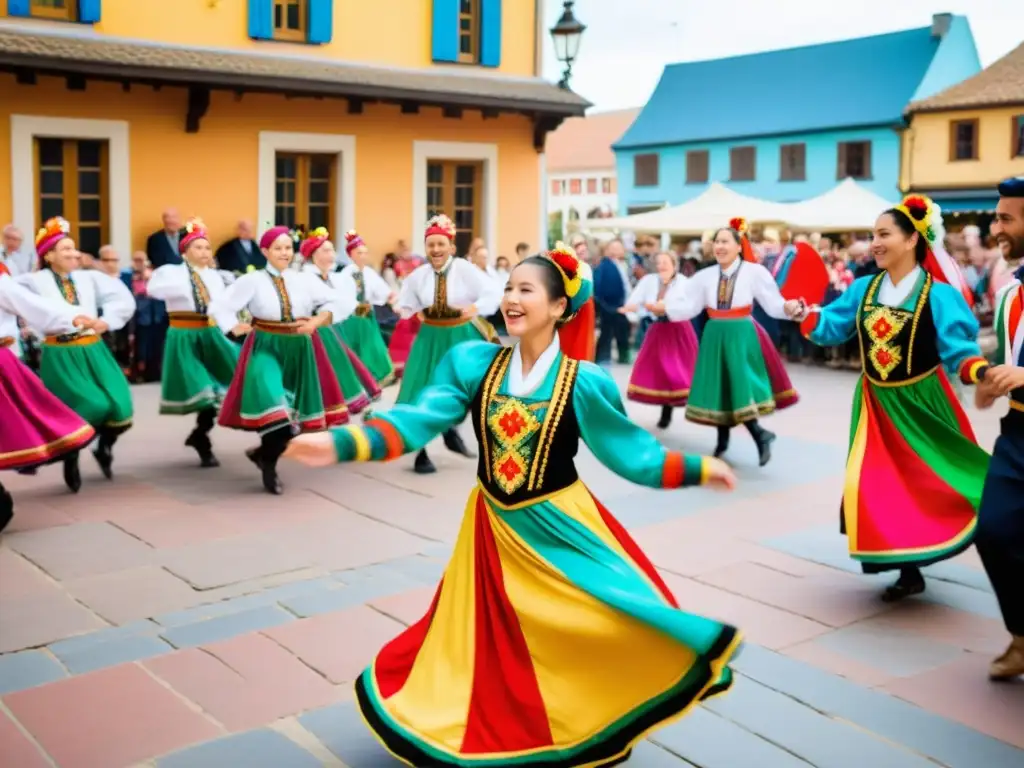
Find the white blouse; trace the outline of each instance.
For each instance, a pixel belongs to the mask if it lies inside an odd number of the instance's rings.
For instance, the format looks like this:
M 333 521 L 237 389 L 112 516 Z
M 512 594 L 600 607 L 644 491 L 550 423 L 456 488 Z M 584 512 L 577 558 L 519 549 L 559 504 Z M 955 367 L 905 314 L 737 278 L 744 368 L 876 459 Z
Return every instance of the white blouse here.
M 641 318 L 654 315 L 646 309 L 646 304 L 658 303 L 658 294 L 662 286 L 661 277 L 656 273 L 650 273 L 641 278 L 630 294 L 626 302 L 627 306 L 636 307 L 636 313 L 627 313 L 631 321 Z M 665 297 L 673 290 L 678 282 L 685 282 L 687 278 L 677 273 L 669 282 Z
M 208 313 L 225 333 L 229 333 L 238 323 L 237 314 L 245 309 L 256 319 L 274 322 L 283 322 L 281 301 L 273 278 L 277 276 L 283 279 L 285 291 L 291 308 L 291 320 L 296 321 L 322 311 L 331 312 L 335 321 L 348 315 L 340 293 L 310 273 L 289 269 L 279 273 L 269 266 L 263 269 L 244 274 L 224 292 L 222 296 L 211 304 Z
M 515 397 L 526 397 L 532 394 L 544 381 L 548 373 L 558 357 L 560 350 L 560 337 L 556 334 L 552 342 L 539 357 L 528 374 L 524 377 L 523 370 L 523 364 L 520 347 L 518 343 L 514 346 L 508 372 L 507 385 L 508 395 Z
M 478 315 L 484 317 L 492 315 L 499 309 L 503 291 L 488 275 L 463 258 L 450 258 L 441 273 L 447 272 L 447 302 L 450 307 L 460 310 L 475 304 Z M 436 273 L 429 262 L 418 267 L 405 278 L 398 301 L 399 311 L 403 317 L 409 317 L 434 305 Z
M 364 302 L 376 306 L 381 306 L 385 305 L 393 292 L 391 288 L 385 281 L 372 267 L 366 266 L 359 268 L 354 263 L 346 266 L 340 274 L 342 280 L 350 283 L 357 296 L 356 274 L 361 272 L 363 277 L 364 293 Z
M 161 266 L 154 271 L 146 286 L 147 294 L 154 299 L 164 301 L 169 312 L 198 312 L 203 311 L 196 303 L 193 292 L 193 287 L 188 265 L 181 263 Z M 223 296 L 227 288 L 221 272 L 212 268 L 197 269 L 193 268 L 206 288 L 209 299 L 205 311 L 209 311 L 209 305 Z
M 75 309 L 77 314 L 98 318 L 102 309 L 102 318 L 111 331 L 118 331 L 130 321 L 136 310 L 136 302 L 129 289 L 120 279 L 109 276 L 96 270 L 75 270 L 68 275 L 77 296 L 77 305 L 66 300 L 59 284 L 57 275 L 48 268 L 17 277 L 17 282 L 41 297 Z M 88 335 L 94 332 L 86 331 Z
M 751 306 L 756 301 L 768 315 L 780 319 L 788 319 L 785 310 L 785 301 L 771 273 L 762 265 L 737 258 L 727 269 L 723 270 L 719 267 L 710 267 L 700 270 L 691 278 L 674 284 L 665 299 L 667 317 L 673 321 L 691 320 L 707 308 L 717 309 L 720 274 L 729 278 L 736 275 L 730 308 L 735 309 Z
M 344 280 L 341 272 L 333 271 L 327 273 L 326 280 L 320 269 L 308 262 L 303 268 L 303 272 L 309 275 L 317 282 L 331 289 L 336 292 L 336 312 L 333 317 L 333 323 L 340 323 L 349 317 L 355 310 L 357 306 L 356 292 L 354 283 Z
M 39 329 L 44 334 L 64 334 L 74 332 L 73 319 L 81 313 L 71 306 L 63 302 L 49 301 L 37 295 L 18 283 L 10 275 L 0 275 L 0 338 L 9 337 L 15 340 L 12 349 L 17 357 L 22 357 L 20 342 L 21 333 L 18 323 L 18 317 L 23 318 L 29 326 Z
M 922 270 L 920 266 L 915 265 L 909 273 L 902 278 L 898 284 L 894 283 L 888 273 L 883 277 L 875 299 L 880 304 L 892 307 L 898 307 L 906 301 L 921 275 Z

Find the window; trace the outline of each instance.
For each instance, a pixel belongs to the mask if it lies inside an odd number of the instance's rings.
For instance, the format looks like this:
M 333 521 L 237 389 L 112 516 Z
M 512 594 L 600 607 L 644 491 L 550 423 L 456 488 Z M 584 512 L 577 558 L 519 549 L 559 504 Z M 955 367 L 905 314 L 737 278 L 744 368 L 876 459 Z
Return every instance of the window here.
M 483 166 L 481 162 L 467 161 L 432 161 L 427 163 L 427 212 L 428 218 L 440 213 L 445 213 L 451 217 L 456 227 L 456 245 L 458 253 L 465 254 L 472 240 L 482 229 L 482 195 Z
M 551 180 L 551 194 L 554 196 L 558 196 L 562 194 L 562 190 L 563 184 L 560 180 Z
M 1012 132 L 1011 137 L 1012 141 L 1011 152 L 1011 157 L 1024 157 L 1024 115 L 1019 115 L 1012 118 Z
M 273 39 L 279 40 L 304 42 L 306 40 L 308 0 L 273 0 Z
M 275 223 L 293 228 L 304 227 L 307 231 L 319 227 L 325 227 L 329 229 L 333 226 L 334 175 L 337 155 L 318 154 L 277 153 L 275 159 Z
M 837 147 L 837 180 L 842 180 L 846 178 L 861 179 L 871 179 L 871 142 L 866 141 L 848 142 L 839 143 Z
M 806 181 L 806 144 L 800 143 L 783 145 L 780 148 L 780 181 Z
M 569 183 L 569 190 L 570 194 L 577 195 L 581 194 L 582 190 L 582 181 L 579 179 L 571 179 Z
M 954 121 L 950 122 L 950 161 L 976 160 L 979 156 L 979 121 L 975 119 Z
M 72 21 L 76 20 L 76 12 L 77 0 L 30 0 L 29 10 L 32 17 L 45 18 Z
M 707 183 L 709 179 L 709 153 L 706 149 L 697 151 L 690 151 L 686 153 L 686 184 L 700 184 Z
M 654 187 L 659 185 L 659 156 L 655 154 L 634 155 L 634 186 L 639 187 Z
M 601 181 L 601 192 L 604 194 L 612 194 L 614 191 L 613 183 L 614 179 L 605 177 Z
M 597 179 L 593 178 L 589 178 L 586 183 L 587 195 L 597 194 Z
M 735 147 L 730 149 L 730 181 L 755 181 L 756 148 L 752 146 L 745 146 L 743 147 Z
M 479 63 L 479 44 L 480 40 L 479 27 L 480 14 L 479 9 L 479 0 L 459 0 L 458 29 L 458 61 L 464 63 Z
M 37 138 L 35 144 L 35 158 L 38 196 L 36 203 L 37 227 L 41 227 L 46 220 L 55 216 L 63 216 L 71 224 L 71 232 L 80 250 L 95 256 L 108 239 L 109 235 L 107 142 L 103 140 L 84 140 L 49 138 Z

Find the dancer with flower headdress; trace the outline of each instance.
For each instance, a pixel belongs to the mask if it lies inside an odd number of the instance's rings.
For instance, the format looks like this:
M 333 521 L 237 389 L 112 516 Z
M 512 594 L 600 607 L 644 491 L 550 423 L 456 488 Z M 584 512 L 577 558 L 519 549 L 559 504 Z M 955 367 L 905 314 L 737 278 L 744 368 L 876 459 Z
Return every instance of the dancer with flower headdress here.
M 147 285 L 148 296 L 166 302 L 170 325 L 164 350 L 160 413 L 174 415 L 197 414 L 195 427 L 184 444 L 198 452 L 202 468 L 219 466 L 209 435 L 216 423 L 218 409 L 231 382 L 238 362 L 239 350 L 224 334 L 209 314 L 210 305 L 226 292 L 225 278 L 213 265 L 213 252 L 207 231 L 201 219 L 191 219 L 186 225 L 184 233 L 179 240 L 179 249 L 183 257 L 183 263 L 163 265 L 154 271 Z
M 357 305 L 356 311 L 341 324 L 340 331 L 346 341 L 377 381 L 380 387 L 388 386 L 396 382 L 394 366 L 384 343 L 373 307 L 393 304 L 397 299 L 397 295 L 377 272 L 367 263 L 369 250 L 363 238 L 356 231 L 348 231 L 346 235 L 346 251 L 352 262 L 341 271 L 341 279 L 352 283 L 356 293 Z
M 589 300 L 593 288 L 572 251 L 560 247 L 547 255 L 529 257 L 512 269 L 501 307 L 514 347 L 469 341 L 450 350 L 414 403 L 396 406 L 370 423 L 297 438 L 285 455 L 315 467 L 348 461 L 385 460 L 416 450 L 470 414 L 480 450 L 476 485 L 470 493 L 454 551 L 427 615 L 385 646 L 356 682 L 356 699 L 366 722 L 388 751 L 411 766 L 548 766 L 554 768 L 608 766 L 627 761 L 634 745 L 651 730 L 691 710 L 698 702 L 726 691 L 733 680 L 729 664 L 741 641 L 736 628 L 685 612 L 629 534 L 579 479 L 574 459 L 581 439 L 608 470 L 645 487 L 672 489 L 701 484 L 732 489 L 736 478 L 721 460 L 670 451 L 626 417 L 616 383 L 597 364 L 570 359 L 561 351 L 557 329 Z
M 864 369 L 854 395 L 849 452 L 841 511 L 841 530 L 847 535 L 851 557 L 860 562 L 865 573 L 899 570 L 899 579 L 885 590 L 882 598 L 890 603 L 926 590 L 921 568 L 956 555 L 972 544 L 989 455 L 979 446 L 949 377 L 956 374 L 964 384 L 976 384 L 984 378 L 988 365 L 977 344 L 978 324 L 957 285 L 943 267 L 941 210 L 928 198 L 914 195 L 881 214 L 875 224 L 872 251 L 881 273 L 856 280 L 836 301 L 821 309 L 811 309 L 802 320 L 801 330 L 809 340 L 822 346 L 837 346 L 856 336 L 860 342 Z
M 381 390 L 375 378 L 351 348 L 346 343 L 341 334 L 341 327 L 357 308 L 357 298 L 355 286 L 342 278 L 341 272 L 336 271 L 337 255 L 333 242 L 326 228 L 317 228 L 300 244 L 300 252 L 306 263 L 302 269 L 337 293 L 336 311 L 340 313 L 335 315 L 330 326 L 320 328 L 317 333 L 323 344 L 342 390 L 349 413 L 353 415 L 368 411 L 372 401 L 380 398 Z
M 751 318 L 755 300 L 768 315 L 780 319 L 793 317 L 802 307 L 801 301 L 784 299 L 771 273 L 756 261 L 748 238 L 745 219 L 736 218 L 713 235 L 713 250 L 719 268 L 700 270 L 691 279 L 675 284 L 665 299 L 665 310 L 669 319 L 676 322 L 691 320 L 706 309 L 708 316 L 701 339 L 685 414 L 688 420 L 717 427 L 716 458 L 728 450 L 731 429 L 742 423 L 757 444 L 761 467 L 769 462 L 775 434 L 760 426 L 759 418 L 795 404 L 798 398 L 775 347 L 766 331 Z
M 484 318 L 497 312 L 501 297 L 500 285 L 467 261 L 454 258 L 456 229 L 454 224 L 446 215 L 440 214 L 430 219 L 425 230 L 425 248 L 428 261 L 409 274 L 402 286 L 396 307 L 404 319 L 418 313 L 424 322 L 413 342 L 405 368 L 397 403 L 402 404 L 414 403 L 429 382 L 448 351 L 462 342 L 484 340 L 500 343 L 497 333 Z M 451 451 L 469 458 L 474 458 L 453 424 L 441 434 L 446 447 Z M 437 471 L 424 446 L 417 453 L 414 468 L 417 473 L 428 474 Z
M 132 426 L 133 404 L 128 381 L 109 348 L 102 340 L 103 333 L 119 330 L 129 322 L 136 310 L 135 300 L 122 282 L 99 271 L 80 269 L 80 256 L 70 232 L 70 224 L 60 216 L 48 220 L 36 236 L 36 248 L 41 264 L 40 270 L 17 278 L 18 282 L 42 298 L 55 302 L 89 319 L 73 332 L 47 335 L 43 344 L 39 371 L 42 381 L 50 391 L 95 429 L 98 437 L 94 455 L 105 478 L 112 479 L 113 447 L 118 437 Z M 80 484 L 77 452 L 68 455 L 65 461 L 65 478 L 71 488 Z

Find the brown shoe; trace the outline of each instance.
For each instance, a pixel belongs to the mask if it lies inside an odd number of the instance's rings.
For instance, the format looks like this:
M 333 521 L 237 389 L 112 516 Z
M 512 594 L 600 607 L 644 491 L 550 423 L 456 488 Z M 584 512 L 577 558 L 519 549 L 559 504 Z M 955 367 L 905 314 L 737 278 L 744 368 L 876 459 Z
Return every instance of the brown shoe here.
M 1014 636 L 1006 652 L 992 662 L 989 671 L 989 678 L 994 681 L 1009 681 L 1024 675 L 1024 636 Z

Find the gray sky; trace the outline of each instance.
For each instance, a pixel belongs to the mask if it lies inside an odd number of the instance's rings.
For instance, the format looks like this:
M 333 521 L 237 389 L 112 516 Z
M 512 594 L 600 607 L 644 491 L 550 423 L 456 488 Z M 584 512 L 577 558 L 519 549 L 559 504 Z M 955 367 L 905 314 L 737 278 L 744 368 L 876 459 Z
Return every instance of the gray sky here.
M 930 25 L 933 13 L 948 12 L 968 16 L 984 67 L 1014 48 L 1024 39 L 1024 0 L 788 0 L 577 0 L 574 10 L 577 18 L 587 26 L 571 82 L 573 89 L 594 103 L 596 110 L 642 106 L 652 92 L 665 64 L 681 61 L 703 60 L 882 33 Z M 559 80 L 562 69 L 548 37 L 544 72 L 549 79 Z M 549 29 L 562 13 L 562 0 L 545 0 Z

